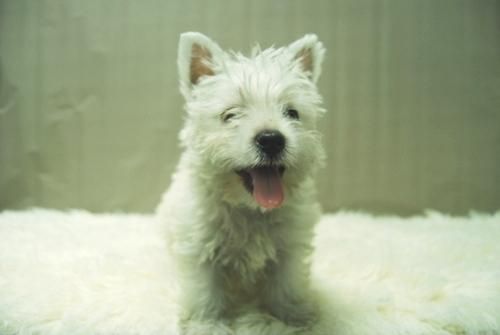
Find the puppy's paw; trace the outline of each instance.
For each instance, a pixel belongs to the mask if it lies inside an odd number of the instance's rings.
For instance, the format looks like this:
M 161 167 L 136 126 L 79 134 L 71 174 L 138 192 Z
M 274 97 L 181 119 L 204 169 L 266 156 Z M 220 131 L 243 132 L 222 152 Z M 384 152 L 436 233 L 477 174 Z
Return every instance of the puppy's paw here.
M 206 320 L 192 320 L 184 321 L 181 325 L 181 334 L 184 335 L 233 335 L 235 334 L 228 326 L 224 321 L 208 319 Z
M 274 305 L 270 313 L 275 316 L 287 324 L 292 326 L 299 327 L 304 327 L 308 328 L 318 322 L 318 313 L 317 308 L 314 304 L 310 302 L 303 301 L 275 306 Z
M 301 329 L 285 324 L 284 322 L 268 314 L 257 312 L 252 312 L 241 315 L 234 321 L 234 328 L 237 335 L 257 335 L 255 334 L 264 335 L 296 335 L 301 334 Z

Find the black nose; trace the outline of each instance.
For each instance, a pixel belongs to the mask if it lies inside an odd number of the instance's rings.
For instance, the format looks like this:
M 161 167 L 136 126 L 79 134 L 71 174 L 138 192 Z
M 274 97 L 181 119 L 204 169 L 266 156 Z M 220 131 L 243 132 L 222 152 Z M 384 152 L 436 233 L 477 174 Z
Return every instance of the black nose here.
M 271 157 L 275 156 L 282 152 L 285 146 L 285 137 L 279 131 L 273 130 L 263 130 L 257 134 L 255 138 L 255 142 L 257 146 L 262 152 Z

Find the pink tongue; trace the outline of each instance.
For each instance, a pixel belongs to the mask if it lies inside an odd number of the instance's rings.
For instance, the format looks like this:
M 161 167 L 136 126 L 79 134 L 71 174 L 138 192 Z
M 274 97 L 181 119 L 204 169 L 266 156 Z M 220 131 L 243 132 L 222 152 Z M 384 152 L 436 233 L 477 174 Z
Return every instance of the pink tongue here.
M 280 175 L 278 168 L 264 167 L 249 170 L 253 184 L 253 195 L 258 204 L 263 207 L 270 209 L 279 207 L 282 203 L 284 199 L 283 189 Z

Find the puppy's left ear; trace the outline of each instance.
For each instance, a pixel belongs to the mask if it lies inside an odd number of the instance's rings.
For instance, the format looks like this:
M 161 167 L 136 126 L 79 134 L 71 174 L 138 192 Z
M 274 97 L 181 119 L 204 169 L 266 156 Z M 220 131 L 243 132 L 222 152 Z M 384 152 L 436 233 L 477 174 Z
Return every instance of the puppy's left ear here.
M 312 81 L 316 83 L 321 73 L 321 67 L 325 52 L 325 49 L 322 43 L 320 42 L 315 34 L 308 34 L 289 45 L 288 48 L 291 52 L 295 60 L 297 60 L 302 69 Z
M 180 35 L 178 54 L 178 65 L 180 81 L 184 89 L 190 90 L 193 86 L 198 84 L 202 77 L 207 76 L 211 76 L 215 74 L 215 70 L 216 62 L 223 53 L 222 49 L 208 37 L 200 33 L 194 32 L 187 32 Z

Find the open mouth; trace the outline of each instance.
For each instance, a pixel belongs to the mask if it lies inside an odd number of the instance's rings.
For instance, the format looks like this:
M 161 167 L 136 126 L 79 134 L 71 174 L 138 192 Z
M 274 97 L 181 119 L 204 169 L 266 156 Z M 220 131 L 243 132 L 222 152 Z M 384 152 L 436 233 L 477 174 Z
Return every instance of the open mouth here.
M 241 170 L 237 170 L 237 174 L 242 178 L 243 185 L 254 198 L 259 205 L 267 209 L 271 209 L 280 207 L 284 200 L 284 195 L 282 177 L 285 171 L 285 166 L 263 165 Z

